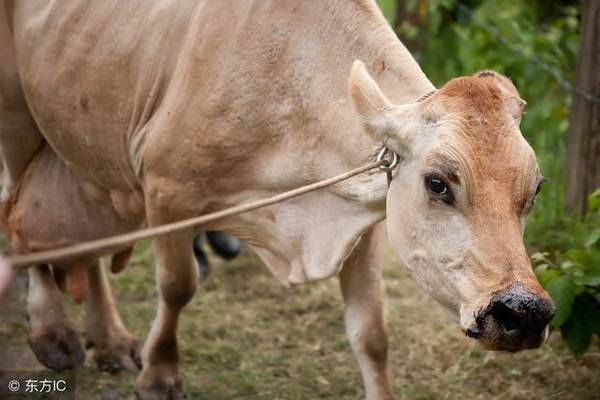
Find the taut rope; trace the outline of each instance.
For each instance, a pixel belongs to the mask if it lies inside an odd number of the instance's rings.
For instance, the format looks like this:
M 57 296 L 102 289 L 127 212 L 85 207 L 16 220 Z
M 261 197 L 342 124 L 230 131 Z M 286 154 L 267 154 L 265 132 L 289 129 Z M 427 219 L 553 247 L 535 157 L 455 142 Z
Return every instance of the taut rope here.
M 294 189 L 263 199 L 254 201 L 211 213 L 160 226 L 152 227 L 132 232 L 55 249 L 24 254 L 13 255 L 8 257 L 8 261 L 14 268 L 23 269 L 33 265 L 42 264 L 51 264 L 57 261 L 75 258 L 91 253 L 107 253 L 111 250 L 132 244 L 140 240 L 156 237 L 191 228 L 220 219 L 244 213 L 281 202 L 298 196 L 330 186 L 360 174 L 377 168 L 389 174 L 397 164 L 397 157 L 394 153 L 392 161 L 384 158 L 387 152 L 382 152 L 376 161 L 368 163 L 360 167 L 330 178 Z

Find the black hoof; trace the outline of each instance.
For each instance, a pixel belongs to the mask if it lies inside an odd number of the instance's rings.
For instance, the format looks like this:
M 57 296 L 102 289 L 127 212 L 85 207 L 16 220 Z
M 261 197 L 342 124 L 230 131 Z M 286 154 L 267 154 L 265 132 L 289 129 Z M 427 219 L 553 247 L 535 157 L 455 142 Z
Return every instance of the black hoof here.
M 85 352 L 77 334 L 72 328 L 66 327 L 63 327 L 38 333 L 34 332 L 30 333 L 28 340 L 29 345 L 40 363 L 50 369 L 58 371 L 66 369 L 71 369 L 83 365 L 85 358 Z

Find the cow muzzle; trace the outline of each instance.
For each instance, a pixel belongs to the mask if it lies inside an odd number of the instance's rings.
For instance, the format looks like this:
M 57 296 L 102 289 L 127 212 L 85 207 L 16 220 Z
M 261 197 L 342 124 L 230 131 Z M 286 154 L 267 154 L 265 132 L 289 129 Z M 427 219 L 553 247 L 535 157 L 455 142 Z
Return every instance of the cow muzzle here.
M 554 315 L 554 305 L 550 298 L 532 293 L 519 286 L 513 286 L 493 296 L 488 306 L 477 314 L 475 320 L 475 326 L 464 331 L 467 336 L 477 339 L 487 348 L 491 350 L 519 351 L 525 349 L 537 348 L 543 344 L 547 338 L 549 330 L 548 324 Z

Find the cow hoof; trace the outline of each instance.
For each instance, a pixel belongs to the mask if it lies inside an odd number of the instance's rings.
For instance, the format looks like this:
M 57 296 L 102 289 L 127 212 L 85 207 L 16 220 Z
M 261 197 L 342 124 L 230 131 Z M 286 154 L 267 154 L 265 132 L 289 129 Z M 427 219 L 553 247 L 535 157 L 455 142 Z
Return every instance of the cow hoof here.
M 136 373 L 140 371 L 141 367 L 141 345 L 139 341 L 132 336 L 128 335 L 108 343 L 96 343 L 90 340 L 86 344 L 87 348 L 94 347 L 94 360 L 99 370 L 113 374 L 125 370 Z
M 136 393 L 136 398 L 139 400 L 180 400 L 184 399 L 184 394 L 181 381 L 179 378 L 170 377 L 165 379 L 157 380 L 147 387 L 140 387 L 139 384 Z
M 28 342 L 38 361 L 49 369 L 60 371 L 58 370 L 71 369 L 83 365 L 85 358 L 85 352 L 77 334 L 71 327 L 58 327 L 60 328 L 50 329 L 39 333 L 35 332 L 29 333 Z

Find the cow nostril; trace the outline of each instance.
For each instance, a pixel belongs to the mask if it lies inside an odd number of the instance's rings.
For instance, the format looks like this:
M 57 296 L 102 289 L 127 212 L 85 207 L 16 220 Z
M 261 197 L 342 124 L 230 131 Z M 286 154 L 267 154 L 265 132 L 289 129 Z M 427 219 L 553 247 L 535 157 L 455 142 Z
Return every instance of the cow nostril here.
M 480 338 L 482 336 L 482 332 L 481 331 L 479 328 L 468 328 L 465 332 L 466 336 L 476 339 Z
M 495 301 L 490 312 L 491 315 L 495 320 L 504 330 L 508 334 L 513 334 L 518 333 L 520 329 L 522 324 L 522 316 L 520 315 L 514 310 L 504 303 L 500 301 Z
M 536 305 L 534 312 L 535 317 L 532 319 L 537 320 L 537 325 L 543 328 L 551 321 L 555 313 L 555 309 L 554 304 L 549 301 L 545 300 L 540 300 Z

